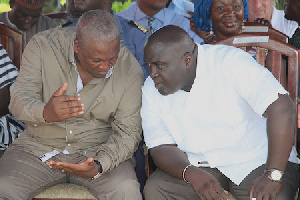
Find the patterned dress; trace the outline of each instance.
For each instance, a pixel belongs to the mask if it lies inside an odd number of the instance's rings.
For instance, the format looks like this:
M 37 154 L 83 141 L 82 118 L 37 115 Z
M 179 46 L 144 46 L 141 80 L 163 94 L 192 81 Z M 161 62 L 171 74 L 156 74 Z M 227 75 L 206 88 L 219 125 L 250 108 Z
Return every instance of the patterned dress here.
M 22 133 L 24 129 L 24 123 L 17 121 L 11 114 L 7 114 L 3 116 L 0 116 L 0 150 L 5 150 L 14 140 L 16 138 Z M 10 86 L 10 90 L 17 77 L 18 72 L 17 68 L 14 66 L 8 55 L 0 43 L 0 90 L 6 86 Z

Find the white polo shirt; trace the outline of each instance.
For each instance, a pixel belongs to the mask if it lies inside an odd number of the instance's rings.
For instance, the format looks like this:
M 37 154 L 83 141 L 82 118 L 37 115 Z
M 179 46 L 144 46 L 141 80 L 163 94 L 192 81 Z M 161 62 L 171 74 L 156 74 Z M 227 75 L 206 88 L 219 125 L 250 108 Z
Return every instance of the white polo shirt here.
M 197 74 L 191 92 L 179 91 L 170 95 L 164 96 L 159 93 L 150 77 L 146 80 L 142 89 L 143 95 L 141 114 L 145 141 L 149 149 L 164 144 L 177 144 L 179 149 L 186 153 L 191 164 L 201 166 L 201 161 L 208 161 L 210 167 L 218 169 L 235 183 L 239 184 L 250 172 L 265 163 L 267 159 L 268 145 L 266 126 L 266 119 L 262 116 L 266 109 L 278 98 L 278 94 L 286 94 L 287 92 L 267 69 L 258 64 L 248 53 L 233 47 L 222 45 L 198 45 Z M 291 156 L 291 162 L 297 162 L 295 148 Z

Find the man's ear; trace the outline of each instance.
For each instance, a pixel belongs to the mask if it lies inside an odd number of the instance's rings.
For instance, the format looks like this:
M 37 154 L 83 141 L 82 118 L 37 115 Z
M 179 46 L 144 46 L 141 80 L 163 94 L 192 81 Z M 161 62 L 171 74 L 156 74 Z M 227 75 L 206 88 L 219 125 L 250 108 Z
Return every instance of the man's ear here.
M 184 57 L 184 61 L 186 65 L 187 68 L 190 68 L 191 66 L 192 58 L 192 54 L 191 53 L 187 53 Z
M 77 55 L 78 54 L 79 48 L 78 40 L 75 38 L 74 41 L 74 51 Z

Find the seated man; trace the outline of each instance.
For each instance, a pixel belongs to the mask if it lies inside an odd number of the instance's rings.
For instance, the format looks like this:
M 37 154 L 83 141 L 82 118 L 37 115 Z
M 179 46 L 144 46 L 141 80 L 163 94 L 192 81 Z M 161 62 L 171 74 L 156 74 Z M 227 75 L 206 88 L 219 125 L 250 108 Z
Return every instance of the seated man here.
M 203 43 L 203 39 L 201 38 L 194 32 L 190 28 L 190 23 L 188 19 L 178 14 L 174 11 L 170 9 L 166 8 L 168 0 L 150 0 L 152 1 L 146 0 L 138 0 L 132 4 L 125 10 L 116 14 L 128 20 L 131 20 L 139 24 L 148 30 L 151 34 L 162 27 L 168 25 L 174 25 L 178 26 L 182 28 L 198 43 Z
M 1 22 L 17 30 L 22 32 L 24 36 L 23 35 L 24 41 L 23 40 L 24 48 L 32 37 L 34 35 L 39 32 L 55 27 L 59 26 L 67 21 L 66 19 L 52 19 L 48 17 L 41 15 L 42 10 L 45 0 L 37 0 L 33 1 L 23 0 L 10 0 L 9 2 L 11 10 L 7 12 L 0 13 L 0 22 Z
M 79 21 L 76 28 L 55 29 L 42 32 L 33 37 L 24 51 L 22 62 L 22 67 L 13 90 L 11 102 L 9 108 L 16 118 L 25 122 L 26 128 L 22 135 L 6 150 L 0 161 L 0 182 L 6 184 L 0 184 L 0 200 L 8 199 L 19 200 L 30 199 L 46 188 L 59 183 L 72 183 L 84 186 L 98 199 L 142 199 L 134 168 L 133 155 L 141 139 L 141 120 L 140 116 L 141 98 L 141 87 L 143 83 L 143 76 L 142 71 L 138 63 L 131 53 L 120 42 L 120 37 L 117 22 L 111 14 L 102 10 L 94 10 L 84 14 Z
M 295 116 L 294 105 L 287 92 L 267 69 L 258 64 L 249 54 L 240 49 L 222 45 L 207 45 L 203 46 L 195 43 L 185 31 L 175 26 L 167 26 L 151 35 L 145 45 L 145 60 L 148 64 L 150 76 L 146 81 L 142 89 L 143 93 L 141 114 L 145 140 L 155 164 L 158 168 L 146 182 L 144 193 L 146 199 L 203 199 L 212 200 L 227 199 L 227 191 L 231 192 L 237 200 L 251 200 L 252 196 L 258 200 L 290 200 L 294 199 L 298 185 L 298 161 L 295 148 L 292 148 L 294 140 Z
M 18 74 L 18 70 L 13 64 L 6 51 L 0 43 L 0 98 L 0 154 L 0 158 L 2 154 L 1 152 L 7 148 L 14 140 L 16 138 L 22 133 L 24 129 L 24 125 L 20 122 L 15 119 L 10 113 L 8 107 L 10 100 L 10 92 L 16 79 Z

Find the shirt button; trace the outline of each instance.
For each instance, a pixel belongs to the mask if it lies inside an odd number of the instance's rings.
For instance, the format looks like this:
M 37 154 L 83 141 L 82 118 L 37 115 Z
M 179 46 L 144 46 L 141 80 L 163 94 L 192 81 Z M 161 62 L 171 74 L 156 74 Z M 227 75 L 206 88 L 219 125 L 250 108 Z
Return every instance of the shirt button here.
M 69 146 L 71 146 L 71 144 L 66 145 Z
M 71 129 L 69 132 L 71 135 L 73 133 Z

